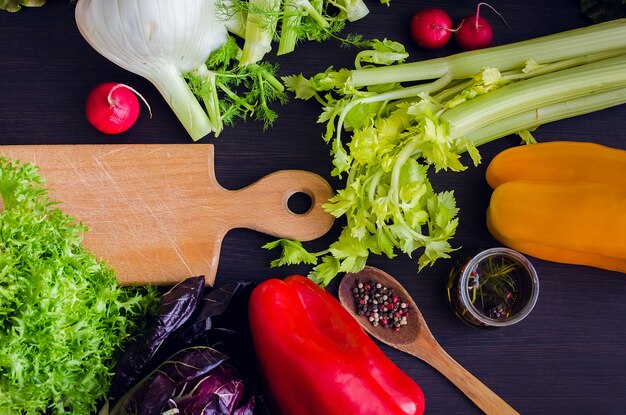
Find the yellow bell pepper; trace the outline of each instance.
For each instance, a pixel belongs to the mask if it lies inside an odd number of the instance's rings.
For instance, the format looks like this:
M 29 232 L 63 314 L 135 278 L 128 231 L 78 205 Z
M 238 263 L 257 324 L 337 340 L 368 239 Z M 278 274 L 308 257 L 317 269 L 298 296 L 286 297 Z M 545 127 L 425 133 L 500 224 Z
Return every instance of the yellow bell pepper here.
M 503 244 L 519 251 L 535 257 L 556 262 L 585 265 L 626 273 L 626 151 L 614 149 L 589 143 L 555 142 L 527 146 L 506 150 L 494 158 L 487 170 L 487 180 L 494 189 L 487 213 L 487 226 L 492 235 Z

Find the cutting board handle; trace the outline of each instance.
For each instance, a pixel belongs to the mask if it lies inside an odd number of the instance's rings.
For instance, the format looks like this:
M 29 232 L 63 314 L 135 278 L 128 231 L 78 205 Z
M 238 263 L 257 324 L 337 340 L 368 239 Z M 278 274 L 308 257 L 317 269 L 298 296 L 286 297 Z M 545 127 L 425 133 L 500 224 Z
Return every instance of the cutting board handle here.
M 228 192 L 228 205 L 233 209 L 228 228 L 248 228 L 277 237 L 306 241 L 318 238 L 327 233 L 333 225 L 334 217 L 322 209 L 321 205 L 333 196 L 333 191 L 328 182 L 318 175 L 310 172 L 297 170 L 283 170 L 269 174 L 246 188 Z M 309 196 L 311 200 L 311 207 L 307 212 L 300 214 L 292 212 L 288 206 L 288 201 L 295 193 L 303 193 Z

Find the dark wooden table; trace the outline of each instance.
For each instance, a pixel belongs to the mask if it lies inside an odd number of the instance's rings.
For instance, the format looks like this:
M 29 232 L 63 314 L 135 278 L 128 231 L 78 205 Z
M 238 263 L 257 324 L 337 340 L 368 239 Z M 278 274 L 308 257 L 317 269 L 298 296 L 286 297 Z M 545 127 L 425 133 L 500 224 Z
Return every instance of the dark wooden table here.
M 541 290 L 537 307 L 527 319 L 513 327 L 492 331 L 469 328 L 454 317 L 444 300 L 442 288 L 452 261 L 441 261 L 417 275 L 416 261 L 404 255 L 391 260 L 373 256 L 369 262 L 399 278 L 416 300 L 435 336 L 454 358 L 523 414 L 626 414 L 626 276 L 581 266 L 570 266 L 531 259 L 540 274 Z M 105 143 L 191 143 L 190 139 L 154 88 L 146 81 L 119 68 L 101 57 L 85 43 L 74 25 L 74 7 L 64 0 L 54 0 L 41 9 L 24 9 L 16 14 L 0 13 L 0 144 Z M 240 188 L 277 169 L 304 169 L 319 173 L 337 187 L 340 183 L 329 175 L 331 167 L 328 149 L 321 139 L 322 126 L 314 123 L 320 110 L 316 103 L 293 100 L 282 109 L 275 127 L 263 133 L 262 126 L 252 121 L 227 130 L 217 139 L 205 138 L 216 145 L 216 175 L 225 188 Z M 456 247 L 489 247 L 499 245 L 487 232 L 484 219 L 490 191 L 484 180 L 485 165 L 500 151 L 519 142 L 514 136 L 481 147 L 484 163 L 463 173 L 432 175 L 436 189 L 454 189 L 460 209 L 460 226 L 453 242 Z M 507 19 L 512 31 L 486 9 L 495 29 L 498 44 L 549 34 L 589 24 L 578 12 L 577 0 L 530 0 L 519 2 L 493 0 L 492 4 Z M 96 132 L 83 117 L 85 97 L 92 87 L 104 81 L 125 82 L 140 91 L 152 105 L 152 120 L 144 109 L 137 124 L 125 134 L 111 137 Z M 369 0 L 371 14 L 345 31 L 381 38 L 386 37 L 406 43 L 414 61 L 457 51 L 453 44 L 436 53 L 419 51 L 410 44 L 407 31 L 411 15 L 422 7 L 438 5 L 447 9 L 455 21 L 473 12 L 475 2 L 393 0 L 390 8 Z M 271 238 L 248 230 L 235 230 L 225 237 L 217 283 L 235 280 L 257 280 L 309 272 L 307 267 L 268 269 L 268 265 L 274 254 L 259 248 Z M 596 142 L 626 149 L 626 106 L 543 126 L 535 133 L 540 142 L 561 139 Z M 427 415 L 481 413 L 452 384 L 423 362 L 381 345 L 384 352 L 421 385 L 427 398 Z M 278 60 L 281 74 L 301 72 L 309 76 L 330 66 L 349 66 L 356 52 L 339 48 L 337 41 L 324 44 L 304 44 L 294 53 Z M 339 233 L 340 221 L 327 236 L 309 245 L 323 248 Z M 594 217 L 579 227 L 594 227 Z

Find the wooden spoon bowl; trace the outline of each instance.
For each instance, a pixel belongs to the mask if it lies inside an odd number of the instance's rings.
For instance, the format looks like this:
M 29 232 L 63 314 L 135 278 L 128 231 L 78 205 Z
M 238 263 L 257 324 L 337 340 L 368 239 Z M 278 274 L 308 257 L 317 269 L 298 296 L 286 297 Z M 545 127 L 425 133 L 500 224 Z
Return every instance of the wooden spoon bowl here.
M 518 415 L 520 414 L 464 368 L 445 352 L 433 336 L 415 302 L 401 284 L 390 275 L 379 269 L 367 266 L 360 272 L 346 274 L 340 283 L 338 295 L 340 302 L 370 335 L 388 345 L 417 357 L 435 368 L 454 384 L 485 413 L 491 415 Z M 364 283 L 370 281 L 381 284 L 389 288 L 404 302 L 408 305 L 409 313 L 406 324 L 397 331 L 379 325 L 375 327 L 366 316 L 357 314 L 353 290 L 358 280 Z
M 392 277 L 381 270 L 373 267 L 366 266 L 360 273 L 349 273 L 345 275 L 340 284 L 338 293 L 339 299 L 342 304 L 370 335 L 376 338 L 386 344 L 404 351 L 403 348 L 408 347 L 413 343 L 420 334 L 422 330 L 428 330 L 426 323 L 413 300 L 409 294 L 399 282 Z M 384 327 L 381 325 L 375 327 L 365 315 L 359 315 L 356 311 L 356 306 L 352 290 L 356 285 L 358 280 L 364 283 L 370 281 L 379 282 L 390 289 L 403 301 L 408 304 L 409 316 L 407 319 L 407 324 L 397 331 Z

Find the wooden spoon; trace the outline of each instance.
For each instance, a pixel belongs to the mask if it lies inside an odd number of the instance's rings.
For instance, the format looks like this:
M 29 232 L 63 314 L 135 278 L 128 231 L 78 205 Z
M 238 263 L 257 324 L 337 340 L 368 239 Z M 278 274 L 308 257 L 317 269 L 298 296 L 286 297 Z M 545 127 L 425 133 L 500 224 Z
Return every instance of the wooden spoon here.
M 486 414 L 493 415 L 514 415 L 519 413 L 448 355 L 435 339 L 415 303 L 409 294 L 398 281 L 388 274 L 379 269 L 367 266 L 360 272 L 346 274 L 339 287 L 339 299 L 341 303 L 369 334 L 387 345 L 410 354 L 424 361 L 440 372 L 456 386 Z M 408 305 L 409 314 L 407 324 L 397 331 L 380 326 L 374 327 L 365 316 L 360 316 L 356 311 L 352 290 L 355 286 L 357 279 L 364 283 L 370 281 L 381 284 L 393 290 L 398 297 Z

